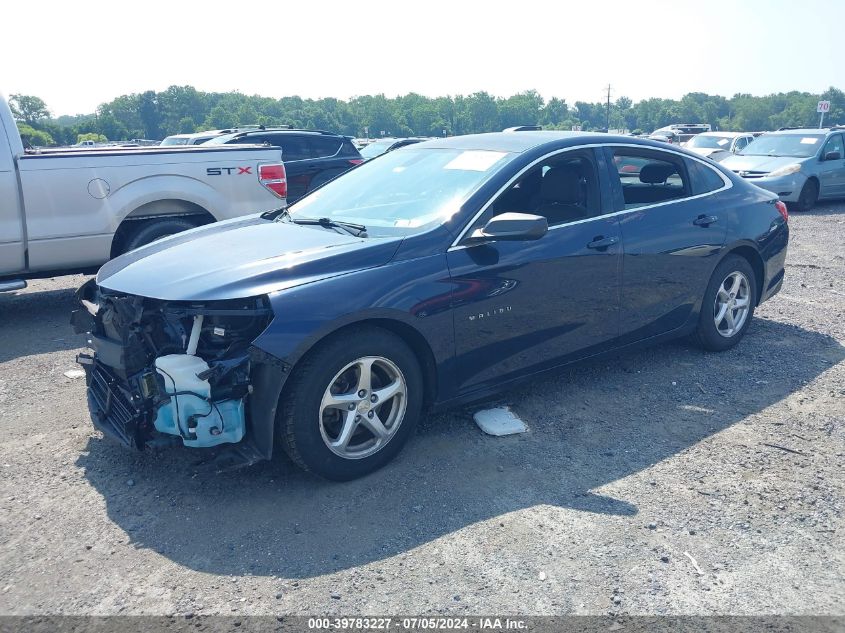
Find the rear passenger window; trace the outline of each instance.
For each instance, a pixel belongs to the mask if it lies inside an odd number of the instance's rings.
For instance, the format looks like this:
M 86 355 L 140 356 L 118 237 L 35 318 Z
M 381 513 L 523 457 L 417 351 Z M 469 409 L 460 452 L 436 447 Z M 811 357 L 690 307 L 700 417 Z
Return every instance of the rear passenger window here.
M 317 137 L 315 136 L 308 139 L 312 149 L 312 157 L 317 158 L 331 157 L 337 154 L 341 144 L 341 139 L 334 137 Z
M 721 176 L 712 168 L 696 160 L 686 159 L 689 174 L 691 182 L 693 195 L 697 195 L 711 192 L 723 188 L 725 184 Z
M 349 139 L 344 139 L 341 149 L 340 155 L 344 157 L 360 158 L 360 153 L 355 147 Z
M 623 193 L 625 209 L 629 209 L 689 197 L 691 191 L 682 157 L 676 157 L 657 151 L 640 151 L 625 148 L 613 150 L 613 167 L 619 179 Z
M 311 157 L 309 148 L 304 138 L 293 135 L 286 135 L 280 134 L 272 137 L 271 143 L 282 148 L 282 161 L 294 161 L 307 159 Z

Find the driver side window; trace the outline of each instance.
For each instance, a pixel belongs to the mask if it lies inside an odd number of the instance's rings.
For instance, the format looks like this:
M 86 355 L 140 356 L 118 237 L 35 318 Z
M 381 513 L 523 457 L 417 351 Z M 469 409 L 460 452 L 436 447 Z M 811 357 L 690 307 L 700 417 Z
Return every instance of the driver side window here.
M 501 213 L 514 212 L 545 216 L 550 227 L 597 216 L 601 213 L 598 177 L 592 152 L 588 150 L 577 150 L 564 152 L 547 158 L 530 169 L 499 196 L 476 225 L 481 226 L 492 217 Z
M 825 157 L 828 153 L 833 152 L 839 152 L 840 158 L 845 157 L 845 152 L 843 152 L 843 147 L 842 136 L 838 134 L 834 134 L 826 143 L 822 152 L 822 157 Z

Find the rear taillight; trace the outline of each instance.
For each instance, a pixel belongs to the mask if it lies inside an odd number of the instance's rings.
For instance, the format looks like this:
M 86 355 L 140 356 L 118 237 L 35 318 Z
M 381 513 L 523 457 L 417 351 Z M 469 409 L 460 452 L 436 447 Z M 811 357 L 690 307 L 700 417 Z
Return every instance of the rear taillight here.
M 274 163 L 259 165 L 258 174 L 260 184 L 269 190 L 279 198 L 286 198 L 287 194 L 287 182 L 284 164 L 280 163 Z
M 787 207 L 785 203 L 778 199 L 775 203 L 775 207 L 781 215 L 785 221 L 788 221 L 788 216 L 789 218 Z
M 358 165 L 363 163 L 365 161 L 362 159 L 349 159 L 348 162 L 353 165 Z

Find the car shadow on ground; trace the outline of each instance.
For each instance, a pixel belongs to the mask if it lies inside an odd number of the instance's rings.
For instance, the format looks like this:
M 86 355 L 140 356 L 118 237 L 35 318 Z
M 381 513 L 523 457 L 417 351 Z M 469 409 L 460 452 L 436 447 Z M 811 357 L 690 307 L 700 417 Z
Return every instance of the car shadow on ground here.
M 31 355 L 46 354 L 57 351 L 78 348 L 84 344 L 84 338 L 74 333 L 69 323 L 71 311 L 77 307 L 75 299 L 76 287 L 38 292 L 0 293 L 0 323 L 3 329 L 3 343 L 0 347 L 0 363 Z M 33 338 L 33 328 L 37 328 L 39 336 Z
M 801 216 L 809 215 L 810 216 L 814 216 L 845 215 L 845 199 L 839 200 L 826 200 L 817 202 L 815 206 L 808 211 L 790 211 L 790 215 Z
M 137 547 L 148 548 L 188 568 L 210 573 L 305 578 L 372 563 L 400 554 L 485 520 L 507 529 L 513 512 L 543 504 L 584 512 L 616 515 L 624 522 L 645 523 L 634 504 L 597 490 L 610 482 L 639 473 L 786 397 L 845 357 L 845 348 L 826 335 L 765 319 L 756 319 L 742 345 L 724 354 L 707 354 L 680 342 L 581 364 L 507 393 L 503 398 L 529 423 L 529 433 L 503 438 L 485 437 L 473 424 L 468 410 L 427 417 L 400 457 L 379 472 L 350 483 L 330 483 L 301 472 L 284 458 L 232 473 L 214 474 L 197 467 L 198 453 L 179 448 L 155 455 L 134 453 L 94 436 L 78 461 L 91 485 L 103 496 L 109 518 L 125 530 Z M 693 486 L 698 476 L 690 472 L 689 481 L 673 482 L 672 486 Z M 543 538 L 521 530 L 519 538 Z

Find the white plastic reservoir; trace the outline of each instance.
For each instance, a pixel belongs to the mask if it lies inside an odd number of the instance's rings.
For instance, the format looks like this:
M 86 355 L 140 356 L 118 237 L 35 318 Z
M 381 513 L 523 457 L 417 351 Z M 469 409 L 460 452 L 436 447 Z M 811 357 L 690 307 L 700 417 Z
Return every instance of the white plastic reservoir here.
M 153 426 L 160 432 L 181 436 L 186 446 L 205 447 L 225 443 L 236 443 L 243 439 L 245 429 L 244 400 L 227 400 L 215 403 L 210 403 L 211 391 L 209 382 L 196 376 L 209 368 L 208 364 L 200 357 L 184 354 L 173 354 L 157 358 L 155 364 L 157 372 L 162 376 L 167 394 L 171 398 L 170 402 L 159 409 Z M 195 434 L 197 439 L 189 439 L 189 434 Z

